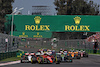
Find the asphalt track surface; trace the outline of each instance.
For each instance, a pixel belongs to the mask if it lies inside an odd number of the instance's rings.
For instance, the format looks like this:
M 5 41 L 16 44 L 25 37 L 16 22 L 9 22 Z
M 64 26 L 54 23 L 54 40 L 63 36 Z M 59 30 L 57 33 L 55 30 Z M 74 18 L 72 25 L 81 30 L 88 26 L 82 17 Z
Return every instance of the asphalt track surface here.
M 39 63 L 36 64 L 26 63 L 12 64 L 14 65 L 1 66 L 4 67 L 100 67 L 100 56 L 94 55 L 89 55 L 89 57 L 88 58 L 74 59 L 72 63 L 67 63 L 53 64 L 37 64 Z M 26 48 L 28 49 L 24 48 L 20 48 L 23 50 L 30 52 L 33 52 L 31 51 L 35 49 L 30 49 Z M 36 48 L 35 50 L 37 50 Z

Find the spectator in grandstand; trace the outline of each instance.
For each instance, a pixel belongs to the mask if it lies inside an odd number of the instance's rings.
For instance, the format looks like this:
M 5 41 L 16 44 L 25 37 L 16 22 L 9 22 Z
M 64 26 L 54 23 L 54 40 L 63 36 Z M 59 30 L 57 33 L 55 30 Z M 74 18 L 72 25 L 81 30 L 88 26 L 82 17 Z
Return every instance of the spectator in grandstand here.
M 94 47 L 94 53 L 97 53 L 98 45 L 98 41 L 96 40 L 93 47 Z

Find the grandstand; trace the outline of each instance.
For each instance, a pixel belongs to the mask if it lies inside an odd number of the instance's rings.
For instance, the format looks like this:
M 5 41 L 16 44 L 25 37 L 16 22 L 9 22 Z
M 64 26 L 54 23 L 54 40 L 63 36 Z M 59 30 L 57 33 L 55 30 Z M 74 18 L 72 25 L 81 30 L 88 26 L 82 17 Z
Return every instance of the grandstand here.
M 96 39 L 99 43 L 100 41 L 100 32 L 96 32 L 98 33 L 91 35 L 93 36 L 89 36 L 87 39 L 87 41 L 92 42 L 94 42 Z

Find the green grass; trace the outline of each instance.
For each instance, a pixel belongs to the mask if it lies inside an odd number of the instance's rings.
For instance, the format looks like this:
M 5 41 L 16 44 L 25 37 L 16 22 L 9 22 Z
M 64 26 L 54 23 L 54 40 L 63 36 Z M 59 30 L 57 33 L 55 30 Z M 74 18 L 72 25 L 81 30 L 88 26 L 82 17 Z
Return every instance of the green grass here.
M 87 53 L 89 54 L 100 55 L 100 53 L 95 53 L 97 54 L 91 53 Z
M 15 61 L 20 60 L 20 58 L 16 57 L 12 57 L 10 58 L 4 59 L 0 61 L 0 62 L 4 62 Z

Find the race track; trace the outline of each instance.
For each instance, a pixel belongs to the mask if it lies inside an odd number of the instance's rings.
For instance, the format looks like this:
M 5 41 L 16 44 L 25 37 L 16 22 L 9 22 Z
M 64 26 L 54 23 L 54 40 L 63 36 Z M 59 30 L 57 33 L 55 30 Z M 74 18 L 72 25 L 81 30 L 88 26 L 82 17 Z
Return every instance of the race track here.
M 100 56 L 98 55 L 89 55 L 89 57 L 88 58 L 74 59 L 72 63 L 67 63 L 53 64 L 39 64 L 37 63 L 38 64 L 25 63 L 13 64 L 14 65 L 1 66 L 4 67 L 100 67 Z M 27 50 L 29 51 L 27 52 L 32 52 L 30 51 L 34 49 L 27 49 L 23 48 L 22 50 L 28 51 Z
M 100 56 L 93 55 L 89 55 L 89 57 L 88 58 L 74 59 L 73 63 L 68 63 L 54 64 L 37 64 L 25 63 L 21 63 L 12 65 L 2 66 L 3 67 L 100 67 Z

